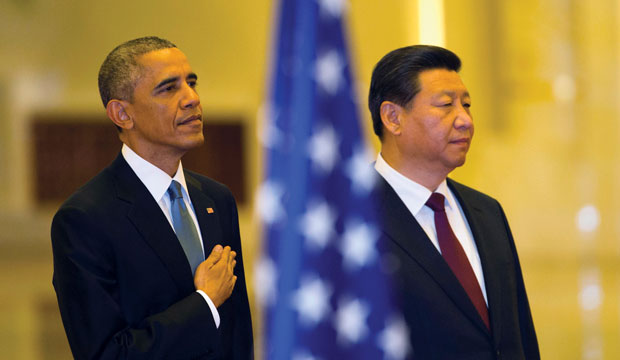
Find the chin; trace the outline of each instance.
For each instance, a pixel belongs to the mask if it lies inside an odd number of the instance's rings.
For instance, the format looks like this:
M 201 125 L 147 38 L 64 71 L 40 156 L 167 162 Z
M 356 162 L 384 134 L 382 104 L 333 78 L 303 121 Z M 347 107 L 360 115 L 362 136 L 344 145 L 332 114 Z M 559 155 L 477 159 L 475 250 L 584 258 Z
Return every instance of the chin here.
M 187 140 L 184 145 L 186 151 L 194 149 L 203 145 L 205 141 L 202 133 L 198 136 L 198 135 Z
M 463 166 L 465 163 L 466 158 L 465 157 L 461 157 L 463 158 L 455 159 L 452 161 L 450 161 L 450 167 L 454 169 L 455 168 L 457 168 Z

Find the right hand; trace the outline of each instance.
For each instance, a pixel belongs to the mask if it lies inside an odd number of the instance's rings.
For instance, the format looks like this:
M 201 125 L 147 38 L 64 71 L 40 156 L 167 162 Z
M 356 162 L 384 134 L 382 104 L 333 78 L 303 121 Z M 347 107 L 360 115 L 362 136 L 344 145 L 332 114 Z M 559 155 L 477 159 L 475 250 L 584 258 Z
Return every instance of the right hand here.
M 234 268 L 236 264 L 236 252 L 231 250 L 229 246 L 223 247 L 218 244 L 213 249 L 211 253 L 206 260 L 201 263 L 196 270 L 194 278 L 194 282 L 196 289 L 204 291 L 209 297 L 216 307 L 218 307 L 229 298 L 232 293 L 237 278 L 234 274 Z

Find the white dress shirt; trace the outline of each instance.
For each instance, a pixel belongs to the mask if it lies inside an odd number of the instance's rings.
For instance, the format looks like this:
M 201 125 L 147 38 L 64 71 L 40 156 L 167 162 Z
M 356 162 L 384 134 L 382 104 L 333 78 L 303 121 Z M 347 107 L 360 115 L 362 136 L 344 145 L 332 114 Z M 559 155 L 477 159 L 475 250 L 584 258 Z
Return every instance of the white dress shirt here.
M 389 165 L 379 153 L 375 166 L 376 171 L 383 177 L 394 190 L 423 229 L 437 250 L 441 253 L 434 222 L 434 211 L 425 204 L 432 194 L 430 190 L 403 175 Z M 434 192 L 443 194 L 446 200 L 445 209 L 450 226 L 461 245 L 468 259 L 481 288 L 485 301 L 488 305 L 485 282 L 479 255 L 471 230 L 460 205 L 444 179 Z
M 197 233 L 200 238 L 200 243 L 204 252 L 204 246 L 202 242 L 202 236 L 191 200 L 189 196 L 182 166 L 181 161 L 174 177 L 170 177 L 167 173 L 144 159 L 137 154 L 129 147 L 125 144 L 123 144 L 121 152 L 124 158 L 130 167 L 145 186 L 158 204 L 169 222 L 172 229 L 174 230 L 170 208 L 171 200 L 167 191 L 173 179 L 181 184 L 183 199 L 195 225 Z M 197 290 L 207 302 L 212 312 L 215 324 L 219 329 L 220 317 L 216 307 L 208 295 L 201 290 Z

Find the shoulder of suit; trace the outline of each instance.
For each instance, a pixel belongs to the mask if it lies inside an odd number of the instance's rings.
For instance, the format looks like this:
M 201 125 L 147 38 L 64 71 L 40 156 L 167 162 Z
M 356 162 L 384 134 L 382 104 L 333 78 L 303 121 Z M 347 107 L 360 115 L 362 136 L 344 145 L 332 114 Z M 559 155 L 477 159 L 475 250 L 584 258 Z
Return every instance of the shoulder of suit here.
M 447 181 L 452 190 L 457 192 L 462 197 L 467 200 L 474 200 L 478 202 L 498 204 L 500 203 L 494 198 L 488 195 L 452 179 L 448 178 Z
M 212 196 L 218 194 L 224 195 L 228 195 L 232 196 L 230 189 L 225 185 L 213 179 L 190 170 L 184 169 L 187 184 L 192 184 L 194 185 L 199 184 L 202 191 Z
M 114 188 L 113 178 L 107 168 L 106 168 L 77 189 L 74 193 L 67 198 L 61 207 L 75 205 L 87 206 L 90 204 L 96 206 L 110 199 L 110 194 Z

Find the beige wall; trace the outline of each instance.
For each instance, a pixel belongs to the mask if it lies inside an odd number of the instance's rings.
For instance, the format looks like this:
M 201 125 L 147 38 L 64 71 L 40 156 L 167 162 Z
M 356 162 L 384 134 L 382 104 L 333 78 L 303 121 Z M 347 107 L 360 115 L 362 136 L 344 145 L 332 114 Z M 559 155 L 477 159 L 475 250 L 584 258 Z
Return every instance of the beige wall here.
M 467 165 L 454 173 L 454 177 L 499 199 L 507 212 L 520 254 L 544 359 L 611 359 L 620 357 L 619 270 L 620 193 L 618 84 L 620 80 L 618 35 L 620 14 L 617 1 L 535 0 L 444 0 L 446 46 L 459 54 L 464 62 L 462 75 L 472 94 L 476 134 Z M 272 19 L 272 1 L 136 1 L 0 0 L 0 175 L 0 350 L 10 359 L 62 358 L 67 355 L 50 283 L 51 271 L 48 231 L 52 209 L 40 208 L 32 200 L 32 166 L 29 121 L 34 113 L 102 113 L 96 86 L 96 72 L 107 51 L 122 41 L 149 33 L 171 39 L 186 52 L 200 78 L 201 97 L 206 114 L 241 114 L 251 135 L 256 131 L 257 117 L 266 92 Z M 387 51 L 415 42 L 418 35 L 416 1 L 398 0 L 371 1 L 355 0 L 350 4 L 348 21 L 352 53 L 360 90 L 360 107 L 369 140 L 374 142 L 364 101 L 373 65 Z M 248 271 L 259 247 L 251 205 L 241 209 L 241 225 Z M 248 136 L 248 168 L 252 190 L 260 179 L 261 155 L 254 136 Z M 591 203 L 600 214 L 600 226 L 590 232 L 579 231 L 575 220 L 580 209 Z

